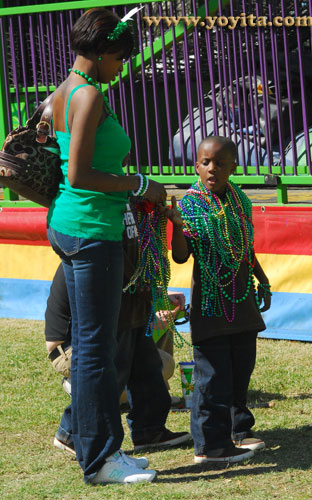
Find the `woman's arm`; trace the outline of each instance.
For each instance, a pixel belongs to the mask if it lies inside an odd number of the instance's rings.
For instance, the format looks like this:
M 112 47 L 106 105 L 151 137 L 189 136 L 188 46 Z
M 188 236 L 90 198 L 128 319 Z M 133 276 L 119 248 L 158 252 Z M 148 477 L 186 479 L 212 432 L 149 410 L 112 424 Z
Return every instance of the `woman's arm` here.
M 101 172 L 92 168 L 92 162 L 94 150 L 96 132 L 102 114 L 103 106 L 103 97 L 94 87 L 85 87 L 73 96 L 71 111 L 69 115 L 69 119 L 71 131 L 71 137 L 69 153 L 68 174 L 68 179 L 71 186 L 75 188 L 103 192 L 136 191 L 139 187 L 141 179 L 137 176 L 125 176 Z M 166 200 L 166 192 L 162 184 L 150 180 L 148 188 L 144 196 L 152 202 L 162 202 Z

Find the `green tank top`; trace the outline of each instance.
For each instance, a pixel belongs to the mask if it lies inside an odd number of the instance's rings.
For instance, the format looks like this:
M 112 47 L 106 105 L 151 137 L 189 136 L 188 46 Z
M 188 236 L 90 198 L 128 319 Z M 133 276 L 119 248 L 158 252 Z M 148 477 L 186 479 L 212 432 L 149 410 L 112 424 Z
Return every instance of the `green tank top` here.
M 68 169 L 69 149 L 71 136 L 68 126 L 68 112 L 71 99 L 74 93 L 80 88 L 89 84 L 84 84 L 74 88 L 69 96 L 66 109 L 65 120 L 66 132 L 55 131 L 57 141 L 60 147 L 61 168 L 64 177 L 59 186 L 59 190 L 49 209 L 47 221 L 52 228 L 64 234 L 83 238 L 118 241 L 122 239 L 123 225 L 123 216 L 129 192 L 111 192 L 104 193 L 74 188 L 70 186 L 67 175 Z M 92 167 L 102 172 L 123 175 L 122 161 L 130 150 L 131 142 L 124 130 L 111 116 L 107 116 L 105 120 L 98 128 L 96 134 Z

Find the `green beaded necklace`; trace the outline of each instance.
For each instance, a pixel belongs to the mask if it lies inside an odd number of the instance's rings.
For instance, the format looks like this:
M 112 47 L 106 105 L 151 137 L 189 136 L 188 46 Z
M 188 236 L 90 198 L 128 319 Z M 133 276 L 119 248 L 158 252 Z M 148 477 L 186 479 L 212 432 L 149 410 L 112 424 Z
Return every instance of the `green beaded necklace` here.
M 94 81 L 92 77 L 89 76 L 81 70 L 69 68 L 69 73 L 72 72 L 80 76 L 86 80 L 89 84 L 93 86 L 101 93 L 101 89 L 99 84 Z M 104 94 L 103 97 L 104 103 L 109 115 L 115 120 L 117 120 L 117 116 L 113 109 L 110 106 L 108 99 Z

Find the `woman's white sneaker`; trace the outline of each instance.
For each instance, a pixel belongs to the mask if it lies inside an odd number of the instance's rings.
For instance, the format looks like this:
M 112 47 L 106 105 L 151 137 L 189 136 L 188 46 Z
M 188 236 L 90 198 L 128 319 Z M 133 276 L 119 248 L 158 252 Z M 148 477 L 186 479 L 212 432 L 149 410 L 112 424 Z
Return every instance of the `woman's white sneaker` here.
M 105 463 L 90 482 L 93 484 L 118 483 L 124 484 L 128 483 L 151 482 L 156 478 L 156 471 L 152 470 L 144 470 L 129 463 L 129 457 L 125 457 L 125 453 L 118 451 L 106 459 Z
M 140 458 L 131 457 L 127 455 L 120 449 L 119 451 L 123 456 L 123 458 L 129 465 L 134 466 L 141 469 L 145 469 L 148 467 L 149 463 L 147 458 L 145 457 L 138 457 Z

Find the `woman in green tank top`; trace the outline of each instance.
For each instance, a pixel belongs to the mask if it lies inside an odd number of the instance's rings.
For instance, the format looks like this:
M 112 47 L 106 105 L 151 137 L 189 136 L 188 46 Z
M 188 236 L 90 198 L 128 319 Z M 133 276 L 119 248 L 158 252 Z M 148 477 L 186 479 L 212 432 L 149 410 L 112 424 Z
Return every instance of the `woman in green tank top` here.
M 64 443 L 72 436 L 77 458 L 84 473 L 84 480 L 93 484 L 110 482 L 125 483 L 129 482 L 152 481 L 157 473 L 142 469 L 142 461 L 125 456 L 120 450 L 123 435 L 119 407 L 119 401 L 115 370 L 113 363 L 117 325 L 122 288 L 123 268 L 122 240 L 123 218 L 129 191 L 136 195 L 142 195 L 153 203 L 163 203 L 167 197 L 163 186 L 139 174 L 132 176 L 123 175 L 122 162 L 128 153 L 131 145 L 130 140 L 118 122 L 106 99 L 101 93 L 98 83 L 107 83 L 114 79 L 122 69 L 123 61 L 130 56 L 133 45 L 132 37 L 126 22 L 121 21 L 115 14 L 103 8 L 97 8 L 86 11 L 74 25 L 70 36 L 71 49 L 78 55 L 68 77 L 56 91 L 53 104 L 53 118 L 54 128 L 61 152 L 63 179 L 59 187 L 59 191 L 48 212 L 48 234 L 51 245 L 62 259 L 70 301 L 72 320 L 72 345 L 73 349 L 71 370 L 72 404 L 65 410 L 58 431 L 58 436 L 62 436 Z

